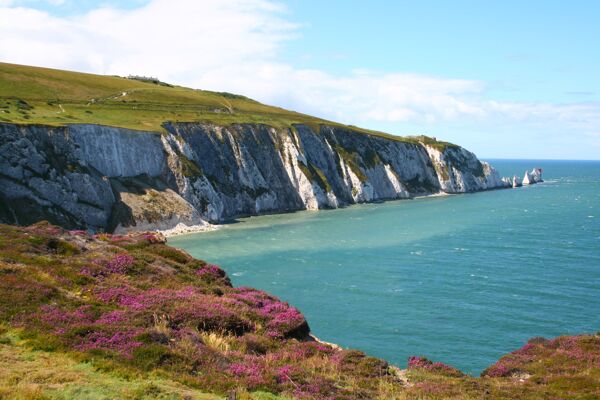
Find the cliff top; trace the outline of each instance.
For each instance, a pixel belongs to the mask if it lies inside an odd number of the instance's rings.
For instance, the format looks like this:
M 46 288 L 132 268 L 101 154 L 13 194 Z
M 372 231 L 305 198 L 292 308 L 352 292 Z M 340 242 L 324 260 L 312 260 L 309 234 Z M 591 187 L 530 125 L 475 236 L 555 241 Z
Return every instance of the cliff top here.
M 168 84 L 153 78 L 135 76 L 125 77 L 99 75 L 4 63 L 0 63 L 0 122 L 23 124 L 38 124 L 59 126 L 78 123 L 105 125 L 147 131 L 162 132 L 164 122 L 202 122 L 226 125 L 237 123 L 265 124 L 279 128 L 302 124 L 310 126 L 315 132 L 319 132 L 319 125 L 337 126 L 370 135 L 383 137 L 393 140 L 414 142 L 425 141 L 431 145 L 443 147 L 451 144 L 426 137 L 403 137 L 341 124 L 273 106 L 266 105 L 240 95 L 187 88 Z

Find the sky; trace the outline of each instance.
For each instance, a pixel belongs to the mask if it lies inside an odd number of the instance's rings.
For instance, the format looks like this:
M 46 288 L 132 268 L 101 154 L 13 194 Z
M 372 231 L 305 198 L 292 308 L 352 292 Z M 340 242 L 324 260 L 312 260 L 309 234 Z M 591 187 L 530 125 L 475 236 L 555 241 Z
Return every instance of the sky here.
M 425 134 L 462 145 L 483 158 L 572 159 L 600 159 L 600 1 L 474 1 L 454 1 L 228 0 L 79 0 L 0 0 L 0 61 L 104 74 L 155 76 L 164 81 L 195 88 L 238 93 L 274 105 L 349 124 L 400 135 Z

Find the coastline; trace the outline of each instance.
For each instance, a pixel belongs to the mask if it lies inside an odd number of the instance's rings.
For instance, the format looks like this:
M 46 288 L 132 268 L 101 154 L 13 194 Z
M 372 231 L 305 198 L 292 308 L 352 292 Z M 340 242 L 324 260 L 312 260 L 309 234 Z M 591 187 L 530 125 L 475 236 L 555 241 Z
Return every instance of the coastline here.
M 183 223 L 179 223 L 174 227 L 169 229 L 161 230 L 155 230 L 158 232 L 166 237 L 166 238 L 191 234 L 212 231 L 219 229 L 222 226 L 204 222 L 206 223 L 194 225 L 187 225 Z
M 195 225 L 187 225 L 180 223 L 173 228 L 162 230 L 157 229 L 156 231 L 162 234 L 166 237 L 172 237 L 198 233 L 210 232 L 222 228 L 227 222 L 217 224 L 213 224 L 203 221 L 203 223 Z M 509 186 L 505 186 L 486 189 L 472 192 L 456 193 L 450 193 L 442 191 L 429 194 L 420 195 L 407 198 L 397 198 L 383 199 L 377 202 L 371 201 L 349 204 L 340 208 L 344 208 L 362 204 L 374 204 L 380 202 L 387 202 L 411 200 L 442 197 L 448 197 L 458 195 L 465 195 L 497 190 L 515 189 L 515 187 Z M 292 214 L 299 212 L 306 211 L 317 212 L 331 210 L 328 208 L 320 209 L 309 209 L 288 211 L 270 212 L 261 213 L 256 215 L 239 215 L 233 218 L 233 220 L 240 218 L 258 217 L 271 215 Z M 543 183 L 545 181 L 541 180 L 525 186 Z
M 239 215 L 234 218 L 222 223 L 214 224 L 207 222 L 195 225 L 188 225 L 181 223 L 174 227 L 169 229 L 154 229 L 153 231 L 157 232 L 163 235 L 167 238 L 199 233 L 211 232 L 222 228 L 227 225 L 232 221 L 235 221 L 240 218 L 250 218 L 277 215 L 294 214 L 298 212 L 319 212 L 333 210 L 328 208 L 321 209 L 310 209 L 274 212 L 267 212 L 254 215 Z M 455 193 L 438 192 L 430 194 L 416 196 L 408 198 L 396 198 L 384 199 L 378 202 L 364 202 L 349 204 L 341 208 L 353 207 L 359 205 L 372 204 L 421 199 L 452 196 L 458 194 L 471 194 L 469 193 Z M 501 189 L 509 189 L 507 188 L 498 188 Z M 142 230 L 135 232 L 142 232 Z

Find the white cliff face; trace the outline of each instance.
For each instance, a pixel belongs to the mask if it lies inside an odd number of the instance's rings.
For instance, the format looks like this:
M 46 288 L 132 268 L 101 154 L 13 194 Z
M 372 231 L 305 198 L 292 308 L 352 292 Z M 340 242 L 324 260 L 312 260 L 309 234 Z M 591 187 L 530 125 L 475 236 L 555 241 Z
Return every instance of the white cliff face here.
M 458 146 L 434 146 L 367 135 L 343 128 L 323 126 L 318 133 L 303 125 L 281 130 L 266 126 L 245 124 L 226 126 L 194 123 L 166 124 L 164 135 L 91 125 L 72 125 L 62 128 L 38 127 L 22 127 L 0 123 L 0 209 L 0 220 L 27 224 L 44 218 L 65 226 L 112 230 L 169 229 L 179 226 L 203 225 L 205 221 L 218 222 L 241 215 L 341 207 L 350 204 L 440 193 L 461 193 L 511 186 L 515 180 L 501 179 L 495 169 Z M 541 171 L 534 170 L 529 175 L 530 182 L 541 181 Z
M 409 198 L 410 194 L 406 188 L 399 180 L 396 174 L 387 163 L 384 167 L 385 173 L 388 179 L 392 186 L 394 193 L 400 198 Z
M 461 193 L 507 187 L 511 186 L 501 178 L 499 174 L 489 163 L 480 161 L 471 153 L 464 148 L 456 147 L 445 148 L 444 152 L 432 146 L 423 144 L 430 157 L 435 169 L 442 191 L 448 193 Z
M 300 168 L 299 163 L 306 165 L 307 163 L 306 157 L 301 153 L 290 136 L 283 137 L 282 149 L 280 156 L 286 172 L 294 189 L 296 190 L 306 210 L 317 210 L 319 207 L 319 203 L 312 184 Z M 290 135 L 294 135 L 293 131 Z
M 339 163 L 346 189 L 349 193 L 354 203 L 370 202 L 374 200 L 373 186 L 368 182 L 362 182 L 359 178 L 348 165 L 343 158 L 340 158 Z
M 111 127 L 92 125 L 70 125 L 67 133 L 69 138 L 77 147 L 77 158 L 95 168 L 107 177 L 124 177 L 145 174 L 152 177 L 163 174 L 166 167 L 163 147 L 161 141 L 160 134 L 147 132 L 143 132 Z

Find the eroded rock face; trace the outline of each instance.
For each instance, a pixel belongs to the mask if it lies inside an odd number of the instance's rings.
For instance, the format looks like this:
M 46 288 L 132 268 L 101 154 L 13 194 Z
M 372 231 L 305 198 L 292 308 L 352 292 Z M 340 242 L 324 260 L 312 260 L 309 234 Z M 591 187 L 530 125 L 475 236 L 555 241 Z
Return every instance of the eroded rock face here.
M 89 227 L 93 229 L 100 229 L 107 226 L 113 205 L 116 200 L 110 182 L 106 175 L 92 167 L 81 156 L 78 146 L 68 136 L 68 129 L 34 126 L 18 126 L 0 123 L 0 204 L 2 211 L 2 220 L 11 223 L 28 224 L 44 219 L 66 227 Z
M 93 125 L 71 125 L 67 127 L 23 126 L 0 124 L 0 221 L 27 224 L 43 219 L 65 226 L 104 230 L 169 229 L 181 223 L 188 225 L 222 221 L 236 216 L 307 209 L 334 208 L 354 203 L 406 198 L 437 193 L 463 193 L 510 186 L 489 164 L 479 161 L 475 155 L 457 146 L 434 146 L 367 135 L 345 128 L 322 126 L 318 132 L 299 124 L 292 129 L 277 129 L 263 125 L 238 124 L 225 127 L 198 123 L 165 124 L 166 133 L 162 134 Z

